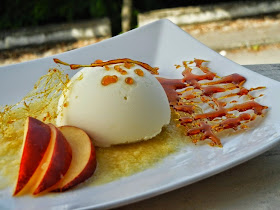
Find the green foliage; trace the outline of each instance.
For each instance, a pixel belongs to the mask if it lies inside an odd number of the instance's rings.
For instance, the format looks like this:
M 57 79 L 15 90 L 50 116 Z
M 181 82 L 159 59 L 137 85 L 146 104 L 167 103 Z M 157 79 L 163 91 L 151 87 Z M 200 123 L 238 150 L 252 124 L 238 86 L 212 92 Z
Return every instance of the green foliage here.
M 68 22 L 76 20 L 95 18 L 107 16 L 107 8 L 104 0 L 86 0 L 82 1 L 70 0 L 27 0 L 29 1 L 21 0 L 1 0 L 0 11 L 0 30 L 6 29 L 10 29 L 27 26 L 31 26 L 63 22 Z
M 12 29 L 21 27 L 32 26 L 73 21 L 78 20 L 97 18 L 108 16 L 110 18 L 112 26 L 112 33 L 115 35 L 121 32 L 121 14 L 122 0 L 84 0 L 82 1 L 72 0 L 0 0 L 0 30 Z M 206 4 L 220 2 L 228 2 L 225 0 L 183 0 L 133 0 L 133 9 L 134 7 L 133 15 L 132 26 L 137 27 L 137 13 L 156 9 L 172 7 L 185 6 L 201 4 Z
M 105 4 L 103 0 L 96 0 L 94 1 L 90 1 L 90 8 L 89 8 L 91 16 L 98 17 L 103 17 L 107 15 L 107 9 Z

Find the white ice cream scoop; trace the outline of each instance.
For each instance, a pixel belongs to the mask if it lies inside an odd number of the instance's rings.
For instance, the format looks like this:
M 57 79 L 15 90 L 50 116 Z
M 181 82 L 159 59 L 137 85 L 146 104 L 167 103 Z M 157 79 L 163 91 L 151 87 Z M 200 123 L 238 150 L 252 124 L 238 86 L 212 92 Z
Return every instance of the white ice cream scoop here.
M 163 126 L 169 123 L 170 119 L 170 109 L 168 100 L 164 90 L 158 81 L 150 72 L 138 65 L 126 65 L 122 63 L 120 64 L 109 65 L 105 67 L 86 67 L 79 71 L 71 80 L 66 90 L 60 99 L 59 104 L 59 114 L 57 121 L 57 126 L 68 125 L 76 126 L 86 131 L 93 140 L 95 145 L 104 147 L 112 145 L 135 142 L 142 140 L 147 140 L 155 136 L 161 132 Z

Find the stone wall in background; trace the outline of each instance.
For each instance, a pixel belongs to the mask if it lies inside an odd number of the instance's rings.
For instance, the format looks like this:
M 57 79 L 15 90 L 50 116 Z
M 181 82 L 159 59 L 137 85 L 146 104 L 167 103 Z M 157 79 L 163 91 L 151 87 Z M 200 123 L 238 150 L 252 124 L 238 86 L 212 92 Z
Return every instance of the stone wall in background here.
M 61 24 L 30 28 L 26 28 L 19 30 L 15 31 L 3 32 L 0 33 L 0 50 L 2 50 L 32 45 L 36 45 L 54 42 L 65 41 L 72 41 L 84 39 L 106 37 L 111 37 L 111 27 L 109 18 L 103 18 L 94 20 L 77 22 L 78 23 Z
M 272 1 L 265 1 L 261 2 L 257 1 L 235 2 L 231 2 L 219 4 L 207 5 L 191 7 L 186 7 L 166 9 L 157 10 L 144 13 L 138 15 L 138 25 L 142 26 L 157 20 L 165 18 L 170 20 L 174 23 L 178 25 L 182 25 L 198 23 L 230 19 L 236 18 L 253 16 L 272 13 L 280 12 L 280 0 L 274 0 Z

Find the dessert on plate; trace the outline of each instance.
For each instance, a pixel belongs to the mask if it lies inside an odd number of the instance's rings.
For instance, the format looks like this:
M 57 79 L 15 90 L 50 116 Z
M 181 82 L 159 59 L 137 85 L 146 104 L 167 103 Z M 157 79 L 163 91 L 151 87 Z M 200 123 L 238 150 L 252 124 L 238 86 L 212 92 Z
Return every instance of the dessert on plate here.
M 105 66 L 86 67 L 82 68 L 71 80 L 59 101 L 59 113 L 56 122 L 57 126 L 70 125 L 76 126 L 87 132 L 93 140 L 95 145 L 101 147 L 134 142 L 150 139 L 160 133 L 163 126 L 169 124 L 170 118 L 170 110 L 168 100 L 163 88 L 154 76 L 149 71 L 150 68 L 146 69 L 139 64 L 131 63 L 124 59 L 124 63 L 119 63 L 106 65 L 102 61 L 96 62 Z
M 75 186 L 95 185 L 109 182 L 124 176 L 128 176 L 153 166 L 165 157 L 192 142 L 198 145 L 205 143 L 217 147 L 222 147 L 221 135 L 226 131 L 232 132 L 247 129 L 264 116 L 268 107 L 260 104 L 256 100 L 263 95 L 256 93 L 265 87 L 244 88 L 246 78 L 238 74 L 233 74 L 222 77 L 216 74 L 207 67 L 207 61 L 199 59 L 176 65 L 176 69 L 182 72 L 182 78 L 172 79 L 157 77 L 158 69 L 141 62 L 125 58 L 106 61 L 98 60 L 89 65 L 68 64 L 58 59 L 53 59 L 58 65 L 57 69 L 52 69 L 35 84 L 34 89 L 17 104 L 3 107 L 0 113 L 1 121 L 1 140 L 0 155 L 1 177 L 10 177 L 9 186 L 17 180 L 14 195 L 21 195 L 25 194 L 42 195 L 47 192 L 59 192 L 68 190 Z M 70 80 L 68 76 L 58 69 L 60 64 L 65 65 L 74 70 L 80 69 Z

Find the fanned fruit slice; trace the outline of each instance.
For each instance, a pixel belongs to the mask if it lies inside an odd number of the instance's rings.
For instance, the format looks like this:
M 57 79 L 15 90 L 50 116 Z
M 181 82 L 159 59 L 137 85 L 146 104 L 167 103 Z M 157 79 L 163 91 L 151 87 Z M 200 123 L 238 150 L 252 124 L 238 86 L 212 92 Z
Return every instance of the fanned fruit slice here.
M 64 176 L 69 168 L 72 158 L 72 150 L 70 145 L 61 132 L 61 131 L 51 124 L 49 124 L 51 131 L 51 140 L 50 145 L 49 152 L 42 163 L 41 167 L 34 173 L 38 173 L 37 183 L 35 181 L 32 191 L 33 195 L 36 195 L 45 191 L 47 192 L 53 186 L 61 180 Z
M 46 152 L 50 142 L 51 136 L 51 131 L 49 126 L 38 120 L 29 116 L 26 121 L 24 132 L 24 137 L 22 151 L 22 155 L 19 172 L 18 178 L 15 190 L 13 195 L 17 195 L 25 192 L 30 184 L 29 184 L 34 173 L 40 164 Z
M 82 130 L 76 127 L 70 126 L 64 126 L 59 128 L 59 129 L 65 137 L 71 146 L 72 150 L 72 161 L 69 169 L 61 181 L 56 184 L 52 189 L 56 192 L 60 192 L 65 191 L 83 182 L 87 179 L 92 176 L 96 168 L 96 158 L 95 149 L 90 139 L 86 133 Z
M 30 117 L 26 121 L 23 149 L 18 179 L 14 195 L 20 195 L 28 193 L 32 193 L 34 195 L 45 192 L 61 180 L 66 173 L 70 165 L 72 157 L 72 150 L 68 142 L 60 131 L 56 127 L 51 124 L 47 125 L 40 121 Z
M 96 158 L 95 149 L 90 138 L 88 136 L 84 131 L 76 127 L 70 126 L 65 126 L 58 128 L 51 124 L 47 125 L 40 121 L 33 118 L 29 117 L 26 122 L 25 128 L 23 149 L 20 167 L 17 184 L 13 195 L 22 195 L 28 193 L 35 195 L 41 194 L 52 191 L 55 192 L 63 192 L 83 182 L 94 174 L 96 167 Z

